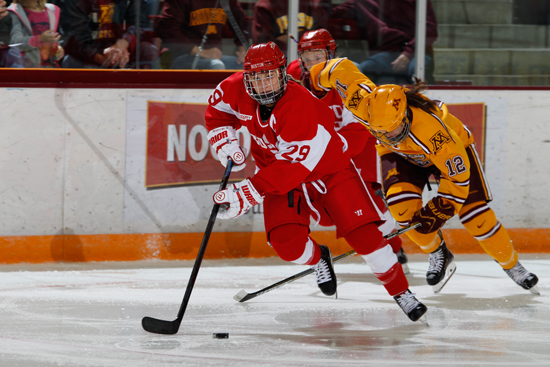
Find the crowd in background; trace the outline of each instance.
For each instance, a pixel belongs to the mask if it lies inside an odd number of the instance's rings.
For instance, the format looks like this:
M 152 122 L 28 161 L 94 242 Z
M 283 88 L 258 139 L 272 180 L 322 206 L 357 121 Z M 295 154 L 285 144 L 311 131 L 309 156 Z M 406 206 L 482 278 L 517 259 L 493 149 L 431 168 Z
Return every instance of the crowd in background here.
M 251 6 L 250 2 L 207 0 L 50 0 L 0 0 L 0 67 L 96 68 L 185 69 L 241 69 L 246 50 L 240 39 L 244 38 L 254 44 L 274 41 L 285 52 L 288 39 L 288 1 L 259 0 Z M 368 45 L 362 59 L 354 60 L 375 83 L 410 83 L 414 70 L 415 24 L 416 0 L 350 0 L 334 5 L 331 0 L 300 0 L 299 5 L 297 40 L 305 31 L 329 27 L 335 18 L 355 20 L 361 37 Z M 437 37 L 437 26 L 432 4 L 428 1 L 426 52 L 426 80 L 433 83 L 433 43 Z M 234 31 L 223 7 L 226 3 L 239 30 Z M 222 42 L 233 37 L 234 43 Z

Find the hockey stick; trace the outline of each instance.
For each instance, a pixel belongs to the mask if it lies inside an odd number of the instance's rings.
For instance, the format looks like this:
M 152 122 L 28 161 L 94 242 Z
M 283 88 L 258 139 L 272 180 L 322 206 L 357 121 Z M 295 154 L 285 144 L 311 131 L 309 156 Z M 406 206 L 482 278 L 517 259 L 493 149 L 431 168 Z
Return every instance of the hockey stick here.
M 237 294 L 233 297 L 236 301 L 240 302 L 244 302 L 251 299 L 273 290 L 282 286 L 290 283 L 306 276 L 314 272 L 312 268 L 306 270 L 285 279 L 271 285 L 258 291 L 252 293 L 248 293 L 243 289 Z M 333 258 L 333 263 L 355 254 L 357 253 L 354 249 L 343 254 Z
M 142 326 L 144 330 L 152 333 L 163 334 L 174 334 L 178 332 L 181 323 L 196 279 L 203 259 L 210 236 L 221 204 L 214 204 L 203 238 L 195 263 L 193 267 L 183 300 L 176 319 L 172 321 L 167 321 L 149 317 L 144 317 L 142 320 Z M 227 165 L 219 189 L 222 190 L 226 188 L 233 163 L 231 159 L 228 159 Z
M 284 285 L 292 282 L 304 277 L 314 272 L 312 268 L 306 270 L 280 281 L 262 289 L 256 292 L 248 293 L 243 289 L 237 294 L 233 297 L 236 301 L 240 302 L 244 302 L 251 299 L 259 296 L 263 294 L 271 291 Z M 409 226 L 395 231 L 383 237 L 386 239 L 390 239 L 420 226 L 420 223 L 416 223 Z M 333 263 L 337 262 L 357 253 L 354 249 L 343 254 L 333 258 Z
M 226 14 L 227 18 L 229 21 L 234 31 L 242 44 L 245 48 L 247 51 L 249 47 L 248 42 L 244 34 L 235 19 L 230 8 L 229 4 L 229 0 L 219 0 L 222 8 Z

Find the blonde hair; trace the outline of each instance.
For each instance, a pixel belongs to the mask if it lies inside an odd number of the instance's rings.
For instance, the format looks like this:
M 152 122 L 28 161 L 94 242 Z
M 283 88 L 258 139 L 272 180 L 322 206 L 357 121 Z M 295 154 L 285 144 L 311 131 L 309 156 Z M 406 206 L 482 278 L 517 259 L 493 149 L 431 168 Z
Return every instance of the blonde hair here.
M 39 7 L 40 9 L 44 9 L 47 2 L 47 0 L 14 0 L 15 3 L 17 3 L 21 4 L 23 8 L 30 8 Z

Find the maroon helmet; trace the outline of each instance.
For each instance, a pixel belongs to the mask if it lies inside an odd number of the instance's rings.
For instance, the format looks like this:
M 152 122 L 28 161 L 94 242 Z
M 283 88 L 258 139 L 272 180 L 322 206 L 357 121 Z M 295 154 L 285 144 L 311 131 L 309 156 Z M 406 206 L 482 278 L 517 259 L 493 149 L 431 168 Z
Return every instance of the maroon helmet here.
M 265 105 L 276 103 L 279 98 L 283 95 L 286 89 L 287 82 L 286 63 L 286 58 L 283 53 L 274 42 L 260 44 L 251 46 L 247 52 L 243 65 L 244 73 L 244 82 L 248 94 L 260 104 Z

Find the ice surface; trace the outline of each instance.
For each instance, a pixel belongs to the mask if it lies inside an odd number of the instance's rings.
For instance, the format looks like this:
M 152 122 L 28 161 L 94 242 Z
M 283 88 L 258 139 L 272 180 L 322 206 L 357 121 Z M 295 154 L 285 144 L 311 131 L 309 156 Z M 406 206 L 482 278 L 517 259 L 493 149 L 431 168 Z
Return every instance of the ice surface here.
M 318 366 L 417 366 L 422 365 L 445 366 L 548 366 L 550 362 L 550 255 L 521 256 L 522 265 L 538 275 L 540 296 L 533 295 L 513 283 L 494 261 L 485 256 L 456 255 L 457 272 L 440 294 L 434 294 L 425 281 L 427 256 L 409 255 L 411 273 L 408 277 L 412 291 L 427 305 L 429 326 L 409 320 L 358 256 L 335 264 L 339 282 L 338 299 L 326 297 L 317 288 L 314 276 L 309 276 L 244 303 L 236 303 L 232 297 L 243 289 L 252 292 L 306 269 L 277 259 L 205 261 L 200 271 L 186 312 L 178 334 L 169 336 L 150 334 L 141 329 L 141 317 L 148 316 L 168 320 L 175 320 L 194 261 L 0 266 L 0 366 L 18 367 L 37 366 Z M 212 333 L 229 333 L 229 339 L 212 339 Z

